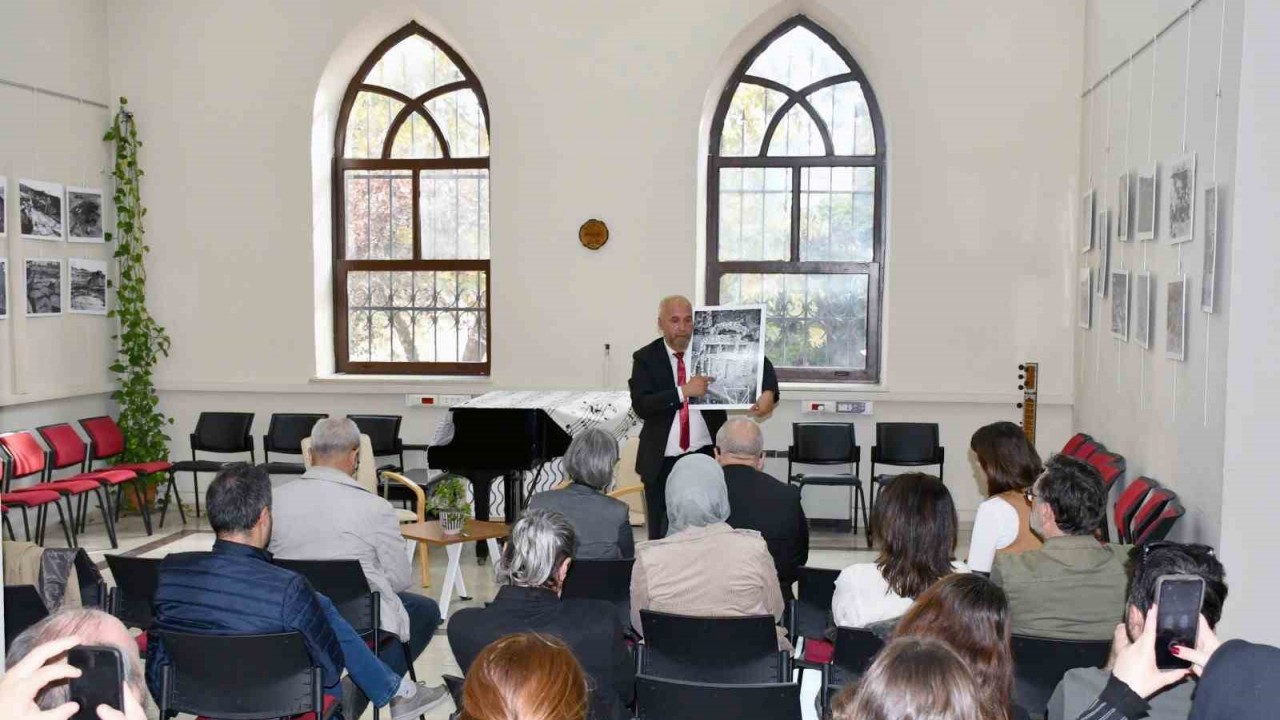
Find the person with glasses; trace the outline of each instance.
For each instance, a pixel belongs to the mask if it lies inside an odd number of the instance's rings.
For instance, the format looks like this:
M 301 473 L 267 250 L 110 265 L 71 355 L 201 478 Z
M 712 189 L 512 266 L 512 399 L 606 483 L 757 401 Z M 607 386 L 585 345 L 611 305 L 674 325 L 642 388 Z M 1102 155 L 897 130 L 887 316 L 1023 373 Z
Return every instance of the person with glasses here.
M 1126 599 L 1128 546 L 1103 544 L 1094 536 L 1105 521 L 1107 491 L 1097 470 L 1085 462 L 1058 454 L 1046 461 L 1044 471 L 1025 495 L 1030 504 L 1029 527 L 1045 541 L 1042 548 L 1021 553 L 997 555 L 990 579 L 1004 589 L 1009 599 L 1013 633 L 1053 639 L 1078 640 L 1111 640 L 1116 623 L 1122 618 Z

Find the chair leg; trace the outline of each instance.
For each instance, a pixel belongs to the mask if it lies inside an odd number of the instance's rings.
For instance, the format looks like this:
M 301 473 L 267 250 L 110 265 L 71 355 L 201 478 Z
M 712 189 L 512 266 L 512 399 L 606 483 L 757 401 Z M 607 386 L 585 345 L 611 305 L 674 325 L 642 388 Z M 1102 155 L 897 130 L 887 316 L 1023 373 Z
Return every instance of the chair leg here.
M 195 496 L 195 505 L 196 517 L 197 519 L 201 516 L 200 501 L 200 495 L 198 477 L 198 473 L 193 473 L 193 480 Z
M 38 507 L 37 512 L 35 536 L 36 544 L 43 546 L 45 538 L 45 531 L 47 515 L 47 505 Z
M 143 477 L 136 477 L 133 482 L 134 487 L 143 521 L 145 530 L 149 537 L 153 532 L 150 515 L 150 507 L 146 500 L 146 483 Z
M 22 513 L 24 529 L 24 537 L 27 542 L 31 542 L 32 538 L 27 509 L 26 507 L 21 507 Z
M 116 488 L 116 494 L 114 516 L 118 524 L 119 520 L 122 504 L 123 490 L 123 485 L 118 485 Z
M 109 488 L 105 489 L 100 487 L 95 492 L 107 531 L 112 549 L 117 549 L 118 545 L 116 531 L 111 516 L 112 514 L 109 502 L 105 499 L 104 494 L 109 498 Z
M 2 515 L 3 523 L 4 528 L 8 531 L 9 539 L 12 541 L 16 541 L 16 536 L 12 525 L 9 519 L 7 514 Z
M 60 520 L 69 549 L 78 547 L 75 540 L 74 515 L 72 508 L 70 497 L 66 497 L 68 514 L 64 515 L 61 505 L 58 503 L 52 503 L 58 512 Z
M 861 509 L 868 548 L 871 548 L 871 528 L 869 520 L 867 504 L 865 494 L 860 486 L 856 488 L 856 500 L 857 504 Z M 855 512 L 857 511 L 857 507 L 855 507 Z

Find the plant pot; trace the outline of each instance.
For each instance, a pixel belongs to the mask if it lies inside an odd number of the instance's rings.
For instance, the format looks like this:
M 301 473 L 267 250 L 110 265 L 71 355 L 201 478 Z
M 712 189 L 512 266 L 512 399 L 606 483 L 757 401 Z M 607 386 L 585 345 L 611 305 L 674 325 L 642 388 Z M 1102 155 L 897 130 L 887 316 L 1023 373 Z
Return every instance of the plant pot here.
M 441 510 L 439 513 L 441 529 L 445 535 L 456 535 L 462 532 L 468 515 L 461 511 Z
M 124 487 L 122 495 L 123 502 L 122 513 L 131 515 L 140 513 L 137 503 L 133 485 L 130 483 Z M 143 493 L 144 501 L 151 507 L 156 507 L 157 484 L 152 482 L 148 482 L 144 484 Z

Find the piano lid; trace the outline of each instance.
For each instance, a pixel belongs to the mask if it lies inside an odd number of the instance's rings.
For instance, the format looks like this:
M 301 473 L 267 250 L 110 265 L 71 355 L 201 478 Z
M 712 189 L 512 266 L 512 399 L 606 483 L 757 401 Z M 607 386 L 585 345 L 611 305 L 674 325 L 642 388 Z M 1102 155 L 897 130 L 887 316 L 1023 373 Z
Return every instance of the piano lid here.
M 544 411 L 571 438 L 589 428 L 598 427 L 621 441 L 639 421 L 631 407 L 630 394 L 625 391 L 493 391 L 474 398 L 451 409 L 536 409 Z M 439 424 L 431 445 L 444 445 L 452 441 L 455 429 L 452 411 Z

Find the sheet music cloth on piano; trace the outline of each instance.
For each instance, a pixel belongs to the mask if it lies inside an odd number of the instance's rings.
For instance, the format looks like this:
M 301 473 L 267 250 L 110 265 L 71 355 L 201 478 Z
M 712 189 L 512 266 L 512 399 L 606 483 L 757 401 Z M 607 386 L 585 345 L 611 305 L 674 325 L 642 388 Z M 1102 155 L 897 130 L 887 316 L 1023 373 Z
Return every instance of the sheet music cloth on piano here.
M 456 407 L 475 408 L 541 409 L 571 437 L 593 427 L 598 427 L 621 441 L 640 420 L 631 407 L 629 392 L 624 391 L 493 391 L 474 398 Z M 445 445 L 452 441 L 455 429 L 451 413 L 447 413 L 437 426 L 431 445 Z

